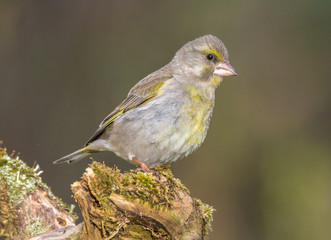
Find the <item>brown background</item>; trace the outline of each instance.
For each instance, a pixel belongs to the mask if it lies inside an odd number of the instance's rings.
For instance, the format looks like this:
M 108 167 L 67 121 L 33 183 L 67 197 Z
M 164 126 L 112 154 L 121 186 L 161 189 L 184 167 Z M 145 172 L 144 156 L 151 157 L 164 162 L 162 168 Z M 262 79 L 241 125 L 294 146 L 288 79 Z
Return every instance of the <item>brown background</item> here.
M 227 78 L 217 90 L 216 103 L 210 129 L 206 141 L 199 150 L 187 158 L 172 164 L 173 173 L 191 190 L 193 195 L 214 206 L 217 210 L 210 239 L 244 240 L 322 240 L 331 239 L 330 183 L 331 179 L 331 135 L 330 22 L 330 1 L 257 1 L 20 1 L 0 1 L 0 138 L 9 149 L 21 152 L 21 157 L 31 165 L 36 161 L 44 171 L 42 177 L 52 188 L 55 194 L 72 204 L 70 184 L 80 178 L 89 161 L 85 160 L 73 165 L 52 165 L 52 161 L 81 147 L 94 131 L 102 119 L 119 104 L 133 85 L 144 76 L 166 64 L 184 43 L 205 34 L 214 34 L 224 41 L 230 53 L 231 63 L 240 75 L 235 78 Z M 134 167 L 110 153 L 93 155 L 98 160 L 125 170 Z

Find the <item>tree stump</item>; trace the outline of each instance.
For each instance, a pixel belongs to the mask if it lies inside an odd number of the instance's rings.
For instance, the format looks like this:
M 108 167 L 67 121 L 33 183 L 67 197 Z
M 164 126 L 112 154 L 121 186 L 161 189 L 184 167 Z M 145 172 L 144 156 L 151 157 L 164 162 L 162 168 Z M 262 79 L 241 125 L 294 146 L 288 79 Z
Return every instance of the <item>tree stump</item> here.
M 205 239 L 210 228 L 211 224 L 213 208 L 202 203 L 198 200 L 190 197 L 188 189 L 183 185 L 172 174 L 168 166 L 151 168 L 152 172 L 143 172 L 139 169 L 124 173 L 115 168 L 110 168 L 97 162 L 93 162 L 83 175 L 82 180 L 73 184 L 72 189 L 75 199 L 78 203 L 82 212 L 84 220 L 84 229 L 80 239 L 183 239 Z
M 48 233 L 58 229 L 63 229 L 75 226 L 74 221 L 74 216 L 70 211 L 69 207 L 53 195 L 49 188 L 42 181 L 39 175 L 43 172 L 37 166 L 33 168 L 28 167 L 25 163 L 13 154 L 9 156 L 4 149 L 0 148 L 0 237 L 17 240 L 24 239 L 43 233 Z
M 39 167 L 30 168 L 19 158 L 7 154 L 5 149 L 0 148 L 0 238 L 11 239 L 48 240 L 75 239 L 115 239 L 119 240 L 130 239 L 173 239 L 177 240 L 188 239 L 207 239 L 208 232 L 211 228 L 213 208 L 190 196 L 187 188 L 177 179 L 173 175 L 168 166 L 162 166 L 151 168 L 152 172 L 143 172 L 139 169 L 129 171 L 122 174 L 116 167 L 110 168 L 103 164 L 96 162 L 91 163 L 80 180 L 72 184 L 72 191 L 82 213 L 84 222 L 75 226 L 75 216 L 69 208 L 51 193 L 50 189 L 41 180 Z

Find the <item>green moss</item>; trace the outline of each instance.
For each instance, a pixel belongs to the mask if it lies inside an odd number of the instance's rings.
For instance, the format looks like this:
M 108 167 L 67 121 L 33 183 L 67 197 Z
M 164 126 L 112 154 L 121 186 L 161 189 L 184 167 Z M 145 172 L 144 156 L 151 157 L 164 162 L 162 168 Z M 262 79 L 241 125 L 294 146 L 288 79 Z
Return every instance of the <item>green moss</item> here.
M 177 193 L 176 189 L 178 188 L 188 192 L 187 188 L 177 179 L 174 178 L 168 166 L 159 166 L 152 169 L 154 173 L 158 172 L 161 178 L 163 176 L 170 180 L 165 184 L 160 184 L 157 176 L 153 175 L 153 173 L 137 171 L 132 170 L 128 172 L 121 174 L 117 167 L 111 168 L 97 162 L 93 162 L 90 166 L 96 175 L 95 180 L 92 185 L 92 190 L 102 202 L 107 201 L 109 195 L 113 193 L 124 196 L 128 199 L 136 199 L 143 203 L 148 204 L 153 207 L 160 209 L 166 207 L 171 200 L 175 198 Z
M 31 193 L 35 191 L 37 182 L 39 177 L 37 172 L 36 172 L 30 168 L 17 157 L 16 158 L 12 158 L 6 154 L 2 154 L 0 157 L 0 170 L 2 178 L 2 181 L 5 181 L 9 189 L 8 190 L 9 201 L 14 205 L 18 204 L 27 193 Z
M 5 236 L 7 233 L 10 236 L 15 233 L 17 218 L 17 211 L 20 207 L 20 205 L 26 195 L 34 193 L 37 189 L 41 189 L 47 192 L 54 204 L 58 205 L 59 209 L 63 209 L 70 213 L 75 219 L 76 215 L 72 214 L 73 208 L 63 203 L 59 198 L 55 197 L 48 186 L 42 182 L 40 175 L 42 172 L 37 164 L 34 168 L 31 168 L 18 157 L 13 154 L 8 155 L 5 148 L 0 148 L 0 187 L 2 190 L 0 194 L 5 201 L 0 202 L 1 211 L 6 210 L 6 213 L 2 213 L 9 219 L 4 223 L 0 223 L 0 225 L 4 225 L 5 232 L 1 233 L 0 234 Z M 33 220 L 27 227 L 27 232 L 31 237 L 34 234 L 39 233 L 48 228 L 50 226 L 43 226 L 38 220 Z
M 139 227 L 136 225 L 126 225 L 127 218 L 114 208 L 109 207 L 112 203 L 109 197 L 112 194 L 122 195 L 125 199 L 137 201 L 149 208 L 153 208 L 156 210 L 163 210 L 169 207 L 172 200 L 178 198 L 178 189 L 183 189 L 188 192 L 188 191 L 179 181 L 174 179 L 169 167 L 160 167 L 152 168 L 153 172 L 143 172 L 135 170 L 131 170 L 130 172 L 121 173 L 116 167 L 110 168 L 103 164 L 94 161 L 90 166 L 95 174 L 89 184 L 92 194 L 97 198 L 98 206 L 102 211 L 99 212 L 104 220 L 103 226 L 107 232 L 117 232 L 122 226 L 126 226 L 122 232 L 136 232 L 131 229 L 126 229 L 129 228 Z M 148 238 L 147 235 L 141 236 L 130 236 L 136 239 L 160 239 L 157 237 L 151 235 L 155 234 L 153 229 L 145 229 L 146 234 L 150 234 Z M 169 235 L 165 234 L 160 235 L 164 240 L 164 237 Z M 156 231 L 159 235 L 162 230 L 158 230 Z M 137 234 L 142 232 L 140 229 Z
M 212 215 L 214 211 L 216 211 L 213 207 L 208 205 L 209 204 L 202 203 L 201 200 L 197 199 L 194 201 L 196 202 L 196 206 L 199 208 L 205 224 L 204 225 L 204 230 L 203 228 L 204 234 L 204 236 L 207 236 L 210 231 L 212 231 L 212 226 L 211 224 L 213 220 L 213 216 Z
M 144 227 L 140 225 L 128 225 L 125 229 L 125 235 L 129 235 L 126 237 L 130 237 L 130 239 L 134 239 L 149 240 L 153 240 L 151 233 L 148 230 L 144 229 Z
M 26 226 L 26 231 L 29 235 L 25 237 L 31 237 L 45 232 L 51 225 L 45 226 L 37 219 L 35 220 L 30 220 Z
M 169 210 L 166 215 L 179 225 L 185 224 L 184 220 L 176 212 L 172 213 L 171 209 L 174 202 L 182 198 L 183 192 L 189 194 L 189 190 L 177 179 L 173 175 L 168 166 L 160 166 L 151 168 L 152 172 L 143 172 L 136 169 L 129 172 L 121 173 L 116 167 L 110 168 L 103 164 L 93 161 L 90 165 L 91 170 L 87 170 L 85 177 L 92 180 L 87 182 L 92 194 L 96 198 L 97 217 L 103 219 L 102 223 L 99 223 L 105 235 L 118 233 L 115 239 L 167 239 L 171 238 L 167 232 L 163 228 L 156 225 L 145 227 L 136 231 L 130 228 L 142 227 L 145 223 L 140 223 L 129 224 L 126 213 L 124 214 L 115 207 L 109 207 L 114 205 L 113 200 L 116 195 L 122 196 L 130 202 L 139 201 L 139 203 L 145 205 L 146 209 L 153 209 L 157 211 Z M 212 215 L 214 210 L 211 206 L 204 204 L 199 200 L 194 200 L 195 210 L 196 214 L 202 216 L 203 224 L 203 235 L 206 236 L 211 229 Z M 135 232 L 139 235 L 134 236 Z M 128 238 L 127 233 L 131 234 Z
M 183 185 L 179 179 L 175 178 L 170 169 L 170 165 L 166 165 L 168 166 L 161 166 L 153 167 L 152 169 L 160 173 L 164 176 L 171 182 L 173 186 L 178 188 L 182 190 L 188 194 L 190 194 L 189 190 Z
M 0 239 L 2 239 L 1 237 L 8 237 L 13 236 L 17 234 L 16 228 L 16 218 L 17 214 L 13 211 L 12 210 L 9 203 L 8 190 L 8 186 L 2 180 L 0 175 L 0 226 Z
M 33 168 L 31 168 L 17 156 L 14 156 L 14 154 L 8 155 L 5 148 L 0 148 L 0 169 L 1 179 L 0 185 L 5 183 L 8 187 L 8 194 L 10 203 L 14 206 L 20 203 L 24 196 L 29 193 L 33 193 L 38 187 L 42 188 L 47 191 L 52 200 L 60 206 L 70 212 L 73 208 L 64 203 L 58 198 L 54 196 L 50 189 L 46 184 L 42 182 L 40 175 L 43 171 L 40 170 L 39 165 L 37 165 Z

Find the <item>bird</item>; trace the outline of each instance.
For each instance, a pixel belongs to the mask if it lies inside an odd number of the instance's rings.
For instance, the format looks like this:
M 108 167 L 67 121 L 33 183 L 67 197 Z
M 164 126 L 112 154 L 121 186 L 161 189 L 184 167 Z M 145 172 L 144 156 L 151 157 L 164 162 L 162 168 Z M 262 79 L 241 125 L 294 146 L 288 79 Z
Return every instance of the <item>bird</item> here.
M 84 147 L 55 161 L 54 164 L 66 162 L 73 163 L 85 158 L 92 153 L 108 151 L 113 152 L 118 156 L 138 166 L 145 172 L 150 172 L 150 167 L 169 164 L 188 155 L 200 147 L 206 137 L 215 102 L 215 91 L 225 76 L 237 76 L 236 72 L 229 62 L 229 54 L 223 42 L 218 38 L 209 34 L 188 42 L 181 47 L 169 63 L 139 81 L 129 92 L 126 98 L 100 123 L 99 127 L 86 143 Z

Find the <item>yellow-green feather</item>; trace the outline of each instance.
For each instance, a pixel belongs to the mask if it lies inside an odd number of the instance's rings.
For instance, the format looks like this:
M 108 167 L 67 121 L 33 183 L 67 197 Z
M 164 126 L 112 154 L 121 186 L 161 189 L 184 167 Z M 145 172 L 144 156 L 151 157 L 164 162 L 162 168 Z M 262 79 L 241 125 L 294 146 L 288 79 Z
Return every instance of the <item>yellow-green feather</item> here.
M 164 85 L 164 81 L 160 81 L 139 92 L 143 95 L 141 96 L 137 96 L 139 95 L 133 94 L 129 95 L 115 110 L 104 119 L 99 128 L 87 142 L 85 145 L 86 146 L 91 142 L 99 138 L 99 136 L 103 134 L 112 124 L 119 116 L 128 111 L 133 109 L 146 103 L 155 97 L 159 92 L 160 88 Z
M 157 82 L 157 83 L 148 88 L 143 91 L 144 94 L 147 94 L 151 96 L 149 97 L 154 96 L 158 93 L 159 89 L 163 86 L 165 82 Z
M 206 120 L 207 122 L 206 114 L 213 106 L 213 101 L 206 101 L 201 91 L 202 90 L 195 87 L 188 87 L 187 89 L 190 95 L 191 100 L 191 104 L 189 106 L 185 106 L 185 109 L 188 113 L 192 120 L 192 127 L 190 131 L 191 133 L 188 139 L 188 144 L 192 144 L 199 145 L 203 140 L 204 136 L 205 126 L 207 125 Z

